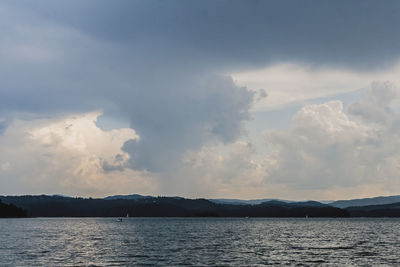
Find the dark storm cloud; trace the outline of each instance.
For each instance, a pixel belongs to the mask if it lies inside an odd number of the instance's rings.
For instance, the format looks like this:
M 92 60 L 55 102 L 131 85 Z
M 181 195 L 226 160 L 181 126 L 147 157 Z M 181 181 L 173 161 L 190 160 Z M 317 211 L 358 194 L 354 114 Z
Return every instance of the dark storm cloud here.
M 196 149 L 210 142 L 232 142 L 245 132 L 244 124 L 250 118 L 249 111 L 255 98 L 254 91 L 236 86 L 230 78 L 222 75 L 228 71 L 269 65 L 281 61 L 296 61 L 317 66 L 326 65 L 360 69 L 367 69 L 390 64 L 398 59 L 400 35 L 391 29 L 400 24 L 399 1 L 387 1 L 383 4 L 375 1 L 139 1 L 7 1 L 0 3 L 0 25 L 4 30 L 0 38 L 0 113 L 19 111 L 50 115 L 56 112 L 77 112 L 102 108 L 107 113 L 122 113 L 141 137 L 140 141 L 129 141 L 122 148 L 131 155 L 130 167 L 158 171 L 173 167 L 186 149 Z
M 131 116 L 131 123 L 133 127 L 141 137 L 140 141 L 133 140 L 126 143 L 122 149 L 131 154 L 130 164 L 136 168 L 157 171 L 175 167 L 174 160 L 180 157 L 182 151 L 186 149 L 198 149 L 204 144 L 215 141 L 229 143 L 235 141 L 244 131 L 244 122 L 250 118 L 249 109 L 253 101 L 254 93 L 244 88 L 237 88 L 230 78 L 218 76 L 194 77 L 186 81 L 189 77 L 183 78 L 177 76 L 175 81 L 163 87 L 164 92 L 161 96 L 147 95 L 132 106 L 128 101 L 124 107 L 128 109 L 127 113 L 136 115 Z
M 295 60 L 319 64 L 333 64 L 348 67 L 368 68 L 391 63 L 399 57 L 400 34 L 396 34 L 393 30 L 400 22 L 400 3 L 396 1 L 327 1 L 199 1 L 192 0 L 168 1 L 158 0 L 134 1 L 122 1 L 18 1 L 19 6 L 48 20 L 74 27 L 98 38 L 114 41 L 142 43 L 151 45 L 153 51 L 167 51 L 181 60 L 187 56 L 197 57 L 194 64 L 212 61 L 220 65 L 266 64 L 283 60 Z

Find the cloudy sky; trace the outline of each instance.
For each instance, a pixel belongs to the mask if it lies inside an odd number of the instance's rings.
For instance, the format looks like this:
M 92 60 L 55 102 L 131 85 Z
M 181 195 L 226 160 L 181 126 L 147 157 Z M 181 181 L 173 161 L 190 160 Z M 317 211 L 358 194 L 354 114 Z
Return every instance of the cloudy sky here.
M 400 194 L 400 33 L 397 29 L 400 24 L 400 1 L 263 1 L 119 0 L 17 1 L 0 1 L 0 183 L 0 194 L 58 194 L 99 197 L 116 194 L 178 195 L 188 197 L 211 197 L 307 199 L 329 200 L 395 194 Z

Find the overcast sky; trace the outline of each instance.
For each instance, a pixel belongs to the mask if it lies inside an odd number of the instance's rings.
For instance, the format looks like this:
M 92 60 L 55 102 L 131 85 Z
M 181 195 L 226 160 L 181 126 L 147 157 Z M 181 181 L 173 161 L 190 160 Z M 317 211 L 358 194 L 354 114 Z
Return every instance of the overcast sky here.
M 116 194 L 180 195 L 186 197 L 212 197 L 306 199 L 338 199 L 400 194 L 400 103 L 399 99 L 400 65 L 400 1 L 255 1 L 127 0 L 9 1 L 0 1 L 0 180 L 0 194 L 58 194 L 99 197 Z

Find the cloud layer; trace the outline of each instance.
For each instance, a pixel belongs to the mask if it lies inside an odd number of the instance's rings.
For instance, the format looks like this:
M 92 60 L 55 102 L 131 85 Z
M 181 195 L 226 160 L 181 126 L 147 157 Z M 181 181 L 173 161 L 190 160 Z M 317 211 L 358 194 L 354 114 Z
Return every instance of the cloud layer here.
M 237 84 L 254 88 L 264 88 L 268 93 L 268 97 L 256 103 L 255 110 L 259 111 L 277 109 L 281 109 L 286 106 L 293 105 L 306 104 L 312 100 L 330 97 L 336 97 L 340 94 L 350 93 L 360 89 L 364 89 L 369 87 L 371 81 L 390 81 L 393 83 L 400 84 L 400 64 L 397 64 L 390 68 L 370 71 L 359 71 L 352 69 L 336 68 L 330 67 L 320 68 L 316 68 L 309 65 L 290 63 L 282 63 L 265 68 L 243 71 L 231 74 Z
M 3 30 L 0 40 L 0 140 L 4 148 L 1 154 L 1 185 L 7 184 L 9 192 L 17 192 L 17 188 L 34 187 L 27 176 L 33 176 L 42 181 L 42 192 L 57 188 L 70 192 L 78 184 L 82 192 L 104 192 L 104 185 L 113 183 L 105 177 L 123 177 L 111 187 L 116 191 L 129 181 L 128 176 L 142 184 L 142 192 L 193 192 L 196 185 L 207 184 L 215 194 L 234 192 L 249 196 L 256 191 L 260 194 L 273 190 L 256 190 L 269 181 L 282 190 L 281 185 L 316 188 L 357 184 L 350 176 L 361 177 L 359 183 L 370 182 L 370 171 L 364 161 L 380 160 L 377 150 L 386 155 L 387 140 L 396 143 L 397 118 L 388 100 L 396 96 L 379 87 L 366 99 L 350 106 L 347 114 L 339 102 L 304 107 L 294 118 L 288 132 L 266 133 L 268 144 L 266 148 L 255 146 L 247 133 L 254 106 L 262 108 L 286 104 L 358 89 L 374 79 L 392 79 L 398 72 L 400 35 L 391 29 L 400 23 L 400 3 L 386 0 L 384 5 L 373 1 L 307 1 L 300 3 L 289 1 L 158 1 L 154 0 L 132 1 L 26 1 L 3 1 L 0 5 L 0 25 Z M 99 109 L 109 118 L 129 122 L 130 129 L 118 129 L 110 133 L 94 124 Z M 65 119 L 74 120 L 75 137 L 66 134 Z M 347 168 L 338 173 L 327 160 Z M 17 172 L 14 166 L 18 155 L 23 155 Z M 282 78 L 294 77 L 288 88 Z M 259 156 L 270 153 L 271 146 L 276 148 L 269 158 Z M 174 191 L 173 186 L 180 183 L 187 185 Z M 364 151 L 369 151 L 371 159 L 364 159 Z M 85 173 L 82 162 L 91 167 Z M 248 188 L 246 192 L 238 190 L 241 186 Z M 346 85 L 337 81 L 345 77 Z M 313 141 L 319 139 L 321 143 L 317 147 Z M 292 180 L 294 175 L 302 176 L 297 180 Z M 389 73 L 381 76 L 380 69 Z M 44 156 L 31 158 L 36 153 Z

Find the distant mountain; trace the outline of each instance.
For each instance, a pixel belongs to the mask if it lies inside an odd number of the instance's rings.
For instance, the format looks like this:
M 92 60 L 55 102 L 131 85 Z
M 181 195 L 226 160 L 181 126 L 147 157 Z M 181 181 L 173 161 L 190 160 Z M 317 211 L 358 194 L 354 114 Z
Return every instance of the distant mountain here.
M 260 199 L 248 200 L 234 199 L 230 199 L 218 198 L 216 199 L 207 199 L 210 201 L 219 204 L 224 204 L 243 205 L 257 205 L 267 201 L 279 201 L 287 203 L 292 202 L 294 201 L 275 199 Z
M 108 196 L 103 199 L 107 200 L 124 199 L 139 199 L 152 198 L 152 196 L 145 196 L 137 194 L 131 194 L 129 195 L 118 195 Z
M 271 201 L 267 201 L 260 204 L 258 205 L 269 206 L 276 206 L 292 208 L 295 207 L 304 207 L 323 208 L 332 207 L 332 206 L 315 201 L 311 201 L 295 202 L 287 202 L 276 200 L 269 200 Z
M 250 205 L 218 204 L 205 199 L 187 199 L 179 197 L 138 197 L 131 199 L 125 199 L 118 197 L 113 199 L 71 198 L 69 197 L 39 195 L 41 196 L 0 196 L 1 200 L 6 203 L 11 203 L 27 210 L 29 216 L 36 217 L 117 217 L 124 216 L 128 213 L 134 217 L 307 217 L 348 217 L 347 211 L 317 202 L 303 202 L 291 203 L 273 200 L 254 205 Z
M 71 198 L 74 198 L 72 197 L 67 195 L 59 194 L 54 194 L 50 196 L 58 197 Z
M 118 217 L 125 216 L 128 212 L 131 217 L 349 217 L 400 217 L 400 201 L 394 203 L 379 205 L 364 205 L 368 203 L 381 203 L 394 201 L 400 196 L 382 197 L 342 201 L 336 201 L 330 205 L 315 201 L 303 201 L 299 202 L 270 199 L 249 200 L 225 199 L 210 200 L 204 199 L 188 199 L 180 197 L 156 197 L 133 194 L 134 195 L 119 195 L 102 198 L 86 198 L 50 195 L 0 196 L 0 217 L 21 217 L 25 216 L 38 217 Z M 331 205 L 348 206 L 345 208 L 335 207 Z
M 396 195 L 392 196 L 384 196 L 369 198 L 358 199 L 346 200 L 342 200 L 336 201 L 329 203 L 329 205 L 340 208 L 344 208 L 351 207 L 359 206 L 380 205 L 390 204 L 393 203 L 400 202 L 400 195 Z
M 300 202 L 291 202 L 290 204 L 297 206 L 301 206 L 314 207 L 324 207 L 331 206 L 331 205 L 315 201 L 304 201 Z

